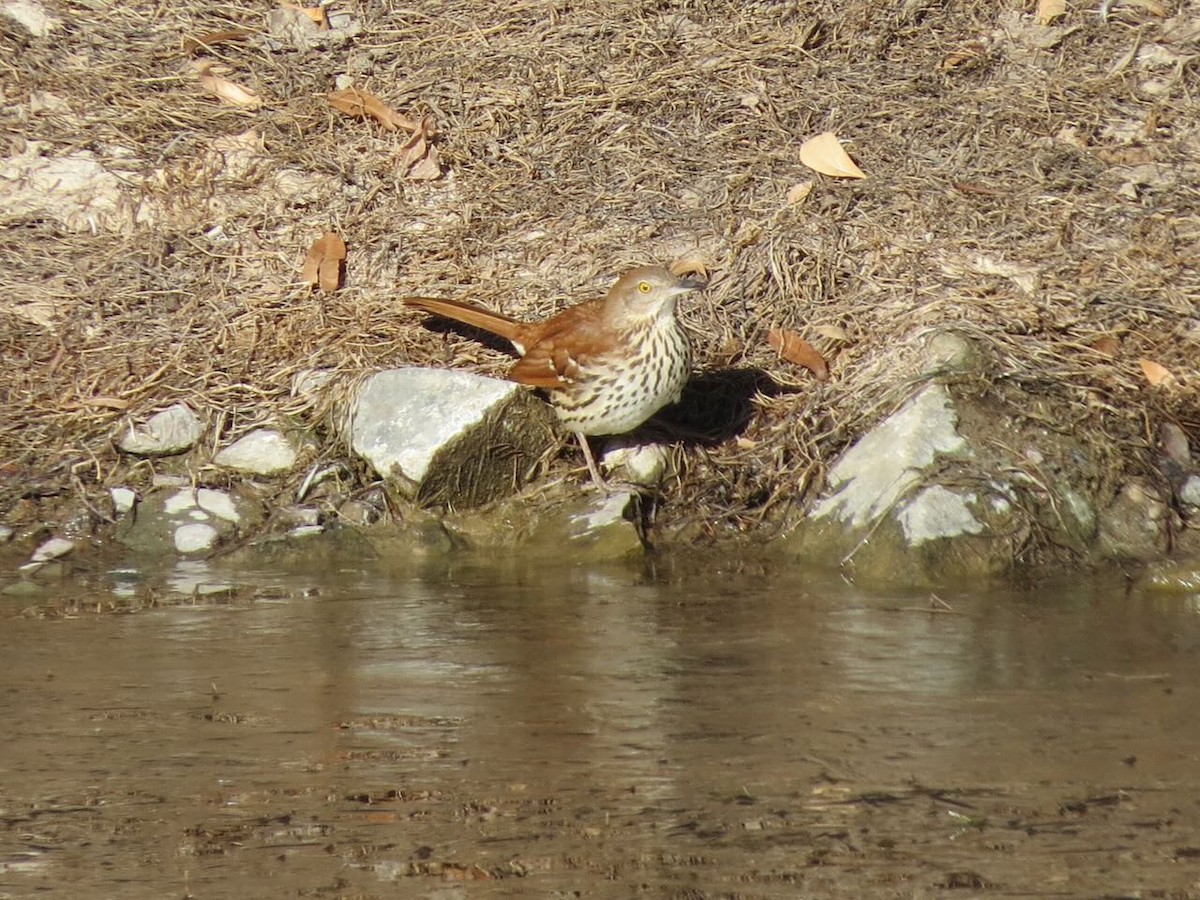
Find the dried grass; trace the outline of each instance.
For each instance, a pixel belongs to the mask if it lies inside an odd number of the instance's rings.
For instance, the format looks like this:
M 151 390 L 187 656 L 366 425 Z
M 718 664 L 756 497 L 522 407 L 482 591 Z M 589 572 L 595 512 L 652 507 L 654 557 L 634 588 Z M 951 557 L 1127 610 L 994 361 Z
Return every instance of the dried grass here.
M 293 374 L 317 366 L 353 374 L 409 362 L 458 365 L 500 375 L 509 361 L 456 335 L 432 333 L 394 302 L 404 292 L 465 297 L 530 318 L 599 292 L 624 267 L 696 254 L 710 262 L 712 285 L 686 312 L 703 369 L 752 368 L 793 389 L 759 395 L 740 437 L 686 448 L 686 472 L 670 504 L 682 527 L 715 536 L 777 520 L 846 442 L 902 401 L 918 377 L 921 335 L 952 325 L 978 341 L 995 362 L 985 391 L 1009 385 L 1062 402 L 1091 440 L 1134 453 L 1148 446 L 1147 422 L 1167 417 L 1198 434 L 1200 120 L 1195 114 L 1200 12 L 1192 1 L 1166 22 L 1129 9 L 1105 23 L 1082 6 L 1069 11 L 1060 44 L 1044 50 L 1016 5 L 736 2 L 423 0 L 333 4 L 361 21 L 362 33 L 346 44 L 303 51 L 272 49 L 259 38 L 219 45 L 206 54 L 266 101 L 258 112 L 225 108 L 201 90 L 180 44 L 187 34 L 264 26 L 260 4 L 75 4 L 62 13 L 68 27 L 43 41 L 0 19 L 0 148 L 10 156 L 41 140 L 48 156 L 90 150 L 154 216 L 154 224 L 117 229 L 118 214 L 81 233 L 42 216 L 12 221 L 0 237 L 1 457 L 11 469 L 0 503 L 9 505 L 30 472 L 93 490 L 129 477 L 109 439 L 118 423 L 184 399 L 218 426 L 213 445 L 287 409 Z M 406 136 L 332 111 L 323 99 L 341 73 L 403 113 L 434 115 L 448 178 L 428 184 L 405 180 L 394 163 Z M 314 294 L 298 283 L 306 247 L 327 229 L 343 234 L 351 248 L 343 290 Z M 870 177 L 861 183 L 821 179 L 798 164 L 799 143 L 818 131 L 835 130 Z M 835 378 L 822 385 L 775 357 L 764 340 L 769 327 L 792 327 L 829 355 Z M 246 161 L 212 146 L 254 126 L 263 135 L 264 155 Z M 1137 358 L 1157 360 L 1179 376 L 1171 390 L 1148 390 Z M 980 274 L 979 257 L 1033 273 L 1031 291 L 1012 276 Z M 1103 333 L 1121 337 L 1121 355 L 1111 361 L 1087 349 Z M 788 188 L 815 178 L 808 200 L 789 206 Z M 819 336 L 814 326 L 837 326 L 851 337 L 845 346 Z M 29 299 L 50 310 L 50 326 L 30 321 Z

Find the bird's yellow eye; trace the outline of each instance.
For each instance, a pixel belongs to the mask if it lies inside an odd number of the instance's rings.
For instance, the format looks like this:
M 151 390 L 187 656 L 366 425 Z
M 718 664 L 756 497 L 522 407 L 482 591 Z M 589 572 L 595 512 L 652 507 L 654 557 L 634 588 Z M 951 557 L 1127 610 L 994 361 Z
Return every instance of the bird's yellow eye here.
M 637 289 L 640 293 L 645 294 L 649 293 L 652 289 L 650 283 L 646 281 L 642 281 L 637 284 Z

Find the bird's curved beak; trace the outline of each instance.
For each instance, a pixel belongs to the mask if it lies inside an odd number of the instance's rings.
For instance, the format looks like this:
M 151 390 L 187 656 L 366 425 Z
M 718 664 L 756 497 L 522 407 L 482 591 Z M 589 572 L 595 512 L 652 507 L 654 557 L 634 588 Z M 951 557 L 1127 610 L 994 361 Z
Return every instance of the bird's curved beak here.
M 698 291 L 705 289 L 708 285 L 707 281 L 702 281 L 697 279 L 680 277 L 677 283 L 677 292 L 682 293 Z

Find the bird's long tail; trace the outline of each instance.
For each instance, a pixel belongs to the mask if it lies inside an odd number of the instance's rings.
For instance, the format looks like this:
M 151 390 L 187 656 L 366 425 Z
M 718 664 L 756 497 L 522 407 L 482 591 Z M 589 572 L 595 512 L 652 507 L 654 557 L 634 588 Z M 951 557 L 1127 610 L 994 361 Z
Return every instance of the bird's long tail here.
M 402 299 L 405 305 L 449 318 L 484 330 L 513 342 L 517 342 L 522 323 L 507 316 L 475 305 L 459 301 L 424 297 L 407 297 Z

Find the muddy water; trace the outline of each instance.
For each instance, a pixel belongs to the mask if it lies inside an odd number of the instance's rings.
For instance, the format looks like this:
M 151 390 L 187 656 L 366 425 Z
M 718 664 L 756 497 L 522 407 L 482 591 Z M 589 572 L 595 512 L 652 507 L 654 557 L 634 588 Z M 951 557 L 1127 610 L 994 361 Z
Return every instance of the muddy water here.
M 122 574 L 61 601 L 30 607 L 4 600 L 0 714 L 0 897 L 740 897 L 1200 897 L 1200 621 L 1194 599 L 1142 597 L 1119 584 L 1047 588 L 1030 595 L 942 596 L 866 596 L 832 580 L 740 576 L 666 577 L 622 570 L 540 573 L 476 568 L 416 576 L 359 568 L 313 574 L 200 572 L 202 578 L 227 577 L 238 589 L 179 603 L 120 603 Z

